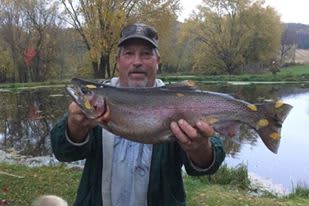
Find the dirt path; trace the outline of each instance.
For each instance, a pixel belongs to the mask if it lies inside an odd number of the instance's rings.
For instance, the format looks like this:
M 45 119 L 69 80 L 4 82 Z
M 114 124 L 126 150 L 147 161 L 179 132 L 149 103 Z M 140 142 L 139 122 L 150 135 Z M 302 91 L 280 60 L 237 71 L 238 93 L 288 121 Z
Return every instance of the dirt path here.
M 309 50 L 297 49 L 295 52 L 295 62 L 298 63 L 309 63 Z

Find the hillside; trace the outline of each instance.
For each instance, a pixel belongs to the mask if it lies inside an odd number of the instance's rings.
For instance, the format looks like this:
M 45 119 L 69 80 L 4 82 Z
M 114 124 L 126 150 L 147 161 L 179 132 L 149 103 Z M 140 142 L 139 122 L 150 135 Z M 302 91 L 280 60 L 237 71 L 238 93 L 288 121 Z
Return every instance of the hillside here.
M 286 26 L 286 32 L 289 33 L 290 37 L 292 37 L 296 44 L 298 49 L 309 49 L 309 25 L 302 24 L 296 23 L 288 23 L 284 25 Z

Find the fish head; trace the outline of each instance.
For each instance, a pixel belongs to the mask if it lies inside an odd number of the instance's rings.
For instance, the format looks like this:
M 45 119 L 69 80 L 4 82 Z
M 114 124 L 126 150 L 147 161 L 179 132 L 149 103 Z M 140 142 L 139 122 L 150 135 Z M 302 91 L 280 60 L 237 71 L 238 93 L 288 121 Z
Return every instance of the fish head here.
M 106 105 L 104 97 L 105 96 L 97 95 L 95 91 L 98 87 L 94 85 L 96 84 L 74 84 L 76 85 L 66 87 L 66 90 L 68 93 L 79 106 L 80 108 L 83 112 L 88 118 L 94 119 L 104 114 L 106 110 Z

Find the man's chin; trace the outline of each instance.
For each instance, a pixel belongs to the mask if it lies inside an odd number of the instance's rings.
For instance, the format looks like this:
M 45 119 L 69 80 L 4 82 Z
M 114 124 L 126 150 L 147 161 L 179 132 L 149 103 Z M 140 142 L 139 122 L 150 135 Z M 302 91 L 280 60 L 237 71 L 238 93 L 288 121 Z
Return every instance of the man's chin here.
M 128 82 L 128 86 L 131 87 L 146 87 L 147 85 L 147 81 L 148 83 L 147 79 L 129 79 Z

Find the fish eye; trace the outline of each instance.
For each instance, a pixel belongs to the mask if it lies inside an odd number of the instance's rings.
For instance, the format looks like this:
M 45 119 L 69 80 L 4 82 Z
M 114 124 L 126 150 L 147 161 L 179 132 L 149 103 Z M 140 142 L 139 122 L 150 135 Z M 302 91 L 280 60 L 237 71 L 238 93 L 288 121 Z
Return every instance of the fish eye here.
M 81 92 L 84 94 L 89 94 L 90 93 L 88 89 L 89 88 L 83 87 L 81 87 Z

